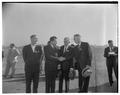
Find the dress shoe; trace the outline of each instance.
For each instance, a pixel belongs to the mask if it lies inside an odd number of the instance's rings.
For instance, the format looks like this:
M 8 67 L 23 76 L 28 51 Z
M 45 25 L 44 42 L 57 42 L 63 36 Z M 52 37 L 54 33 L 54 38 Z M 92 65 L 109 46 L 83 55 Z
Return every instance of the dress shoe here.
M 112 82 L 114 81 L 110 82 L 110 86 L 112 86 L 114 82 Z

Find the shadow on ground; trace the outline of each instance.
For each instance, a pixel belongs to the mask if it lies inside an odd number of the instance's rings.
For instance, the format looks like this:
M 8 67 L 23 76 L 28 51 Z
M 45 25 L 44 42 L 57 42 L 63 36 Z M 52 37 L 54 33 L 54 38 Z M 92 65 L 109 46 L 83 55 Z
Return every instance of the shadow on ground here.
M 89 89 L 88 93 L 118 93 L 117 86 L 117 84 L 116 81 L 112 87 L 109 86 L 109 83 L 107 83 L 94 87 L 89 87 Z M 78 88 L 74 88 L 76 89 L 70 89 L 69 93 L 77 93 L 78 92 Z M 57 90 L 57 92 L 58 92 L 58 91 Z
M 103 93 L 112 93 L 110 92 L 115 93 L 117 93 L 118 92 L 117 87 L 117 83 L 116 80 L 111 88 L 109 84 L 110 83 L 106 83 L 95 87 L 89 87 L 89 93 L 95 92 L 100 93 L 98 92 Z M 25 83 L 25 75 L 23 74 L 15 74 L 15 76 L 16 77 L 12 78 L 3 79 L 3 82 L 20 82 Z M 76 89 L 70 89 L 69 93 L 77 93 L 78 92 L 78 88 L 74 88 Z M 41 75 L 39 81 L 42 82 L 46 81 L 45 80 L 45 78 L 43 74 L 42 77 Z M 56 92 L 58 92 L 57 90 Z M 77 78 L 77 77 L 76 76 L 76 78 Z

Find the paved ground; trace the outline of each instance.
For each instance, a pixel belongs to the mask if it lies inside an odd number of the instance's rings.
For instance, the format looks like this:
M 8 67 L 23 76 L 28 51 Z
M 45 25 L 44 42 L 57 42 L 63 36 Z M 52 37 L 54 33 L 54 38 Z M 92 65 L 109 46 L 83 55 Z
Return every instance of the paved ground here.
M 98 47 L 97 49 L 93 49 L 92 47 L 93 57 L 92 64 L 93 72 L 90 79 L 89 88 L 89 92 L 117 92 L 117 84 L 115 80 L 116 80 L 113 72 L 113 76 L 114 80 L 115 81 L 112 87 L 109 86 L 108 82 L 108 78 L 107 71 L 105 63 L 105 58 L 103 56 L 103 52 L 104 50 Z M 25 91 L 25 87 L 24 70 L 24 63 L 22 59 L 23 58 L 19 58 L 19 62 L 20 63 L 16 64 L 16 71 L 15 78 L 11 79 L 7 78 L 9 79 L 3 79 L 2 85 L 3 87 L 2 86 L 3 90 L 2 88 L 3 93 L 24 93 Z M 77 78 L 74 80 L 70 81 L 70 93 L 77 93 L 78 89 L 78 80 Z M 39 92 L 38 90 L 39 93 L 44 93 L 45 91 L 45 84 L 44 77 L 42 76 L 40 76 L 39 89 L 38 87 Z M 5 58 L 3 61 L 3 67 L 2 69 L 3 73 L 4 73 L 6 62 Z M 58 81 L 56 81 L 56 93 L 58 89 Z
M 3 82 L 3 93 L 24 93 L 25 91 L 25 82 L 24 75 L 22 74 L 17 74 L 16 73 L 15 78 L 11 79 L 7 78 L 9 79 L 4 79 Z M 117 92 L 117 89 L 116 84 L 118 83 L 114 82 L 113 86 L 111 88 L 108 83 L 103 84 L 96 87 L 89 87 L 89 91 L 90 93 L 95 92 Z M 70 83 L 70 91 L 68 92 L 73 93 L 77 93 L 78 91 L 78 79 L 76 78 L 75 80 L 71 80 Z M 40 93 L 44 93 L 45 91 L 45 84 L 44 77 L 41 76 L 39 81 L 39 85 L 38 92 Z M 58 79 L 56 82 L 56 93 L 58 90 Z

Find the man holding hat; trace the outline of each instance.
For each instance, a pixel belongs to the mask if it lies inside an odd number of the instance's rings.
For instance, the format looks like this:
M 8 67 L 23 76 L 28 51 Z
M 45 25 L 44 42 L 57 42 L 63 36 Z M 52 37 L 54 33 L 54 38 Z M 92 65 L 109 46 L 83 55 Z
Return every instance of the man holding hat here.
M 76 66 L 78 70 L 79 74 L 79 92 L 88 92 L 89 81 L 91 73 L 92 73 L 91 68 L 91 64 L 92 56 L 89 44 L 86 42 L 81 42 L 81 36 L 79 34 L 75 34 L 74 37 L 74 41 L 77 45 L 74 47 L 73 52 L 73 57 L 75 58 L 76 62 Z M 71 69 L 72 71 L 72 68 Z

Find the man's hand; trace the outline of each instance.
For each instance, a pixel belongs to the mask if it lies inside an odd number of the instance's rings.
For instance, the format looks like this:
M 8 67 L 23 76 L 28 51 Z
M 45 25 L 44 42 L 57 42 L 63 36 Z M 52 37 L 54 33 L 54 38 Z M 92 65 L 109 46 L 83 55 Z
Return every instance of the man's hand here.
M 114 52 L 110 52 L 109 51 L 108 56 L 113 55 L 111 56 L 115 56 L 118 55 Z
M 72 68 L 70 68 L 70 72 L 71 72 L 75 69 Z
M 61 69 L 61 65 L 59 64 L 58 63 L 57 69 L 60 70 Z
M 67 60 L 64 58 L 66 57 L 58 57 L 58 60 L 61 61 Z

